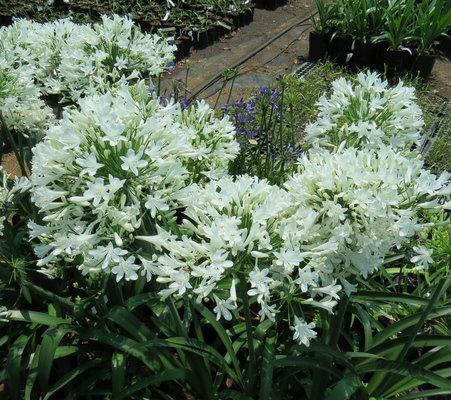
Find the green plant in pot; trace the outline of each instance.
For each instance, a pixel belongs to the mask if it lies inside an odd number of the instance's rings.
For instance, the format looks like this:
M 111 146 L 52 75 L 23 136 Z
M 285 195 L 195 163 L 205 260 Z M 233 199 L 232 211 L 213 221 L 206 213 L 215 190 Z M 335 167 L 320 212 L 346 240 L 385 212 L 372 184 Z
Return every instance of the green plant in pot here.
M 351 51 L 352 57 L 350 62 L 358 67 L 372 67 L 376 54 L 376 45 L 373 41 L 373 37 L 380 33 L 383 28 L 385 23 L 384 10 L 384 1 L 376 0 L 359 0 L 355 1 L 343 0 L 339 0 L 341 15 L 343 13 L 342 24 L 346 26 L 346 30 L 352 38 Z
M 416 19 L 417 21 L 415 35 L 418 39 L 418 52 L 419 54 L 412 67 L 411 73 L 423 79 L 428 80 L 435 62 L 434 45 L 438 43 L 437 40 L 440 36 L 448 36 L 448 31 L 451 26 L 451 3 L 446 0 L 424 0 L 419 6 L 416 13 L 417 15 Z
M 311 16 L 310 20 L 313 28 L 309 36 L 309 59 L 315 62 L 326 57 L 329 50 L 332 31 L 336 13 L 336 9 L 333 2 L 326 4 L 324 0 L 315 0 L 316 12 L 310 12 Z
M 415 40 L 416 8 L 416 0 L 389 0 L 388 5 L 384 10 L 386 24 L 382 35 L 375 37 L 375 42 L 380 42 L 382 49 L 379 54 L 379 58 L 383 63 L 378 67 L 384 71 L 389 79 L 397 77 L 402 68 L 406 58 L 412 55 L 412 51 L 404 45 Z

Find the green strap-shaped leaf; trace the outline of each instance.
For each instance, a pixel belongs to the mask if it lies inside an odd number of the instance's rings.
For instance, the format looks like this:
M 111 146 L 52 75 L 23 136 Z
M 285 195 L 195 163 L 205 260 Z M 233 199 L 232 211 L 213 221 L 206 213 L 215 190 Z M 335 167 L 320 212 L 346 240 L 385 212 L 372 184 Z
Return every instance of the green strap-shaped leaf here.
M 117 395 L 123 389 L 125 385 L 126 367 L 126 358 L 123 353 L 113 352 L 111 359 L 111 367 L 112 365 L 111 374 L 111 378 L 113 390 L 113 395 Z
M 26 310 L 10 310 L 7 315 L 6 318 L 12 321 L 21 321 L 42 324 L 42 325 L 53 326 L 67 323 L 68 321 L 62 318 L 52 316 L 46 313 L 39 312 Z
M 241 365 L 233 348 L 232 342 L 227 332 L 222 325 L 222 324 L 217 321 L 215 315 L 206 307 L 202 304 L 193 303 L 194 307 L 197 309 L 210 325 L 214 328 L 226 350 L 227 354 L 230 358 L 234 370 L 234 374 L 237 379 L 236 383 L 242 387 L 244 384 L 242 375 L 241 370 Z
M 166 370 L 152 376 L 138 379 L 136 382 L 128 386 L 118 393 L 119 394 L 114 395 L 112 400 L 119 400 L 131 398 L 131 396 L 140 390 L 153 385 L 159 385 L 163 382 L 168 381 L 174 381 L 187 379 L 191 373 L 185 369 L 181 368 L 175 368 L 177 369 Z
M 151 292 L 147 292 L 149 293 L 144 293 L 131 297 L 125 301 L 124 306 L 130 310 L 132 310 L 135 308 L 148 303 L 152 301 L 156 301 L 161 302 L 161 298 L 157 293 Z
M 362 376 L 367 373 L 373 373 L 371 372 L 381 371 L 393 377 L 393 373 L 399 377 L 404 376 L 419 380 L 435 386 L 441 389 L 445 389 L 451 392 L 451 380 L 442 377 L 436 373 L 411 363 L 402 361 L 380 360 L 375 360 L 366 364 L 361 368 L 359 368 L 359 375 Z M 387 384 L 385 389 L 381 394 L 379 388 L 375 388 L 369 392 L 370 395 L 377 396 L 386 396 L 391 393 L 391 389 L 389 383 L 393 381 L 390 380 Z
M 373 339 L 373 346 L 375 347 L 385 343 L 394 336 L 398 336 L 399 332 L 403 332 L 408 328 L 415 325 L 419 320 L 422 316 L 422 311 L 413 315 L 408 316 L 397 322 L 387 327 L 382 331 L 375 335 Z M 437 318 L 449 315 L 451 312 L 451 306 L 446 306 L 433 309 L 429 314 L 427 318 L 432 319 Z
M 77 377 L 84 372 L 91 368 L 97 367 L 101 363 L 105 361 L 102 357 L 97 357 L 93 359 L 83 363 L 70 371 L 60 378 L 48 391 L 43 399 L 44 400 L 50 399 L 52 395 L 65 386 L 71 382 Z M 91 371 L 89 375 L 91 379 L 95 377 L 100 380 L 100 379 L 104 378 L 104 371 L 96 369 L 95 371 Z M 79 393 L 74 393 L 74 396 L 77 397 Z
M 23 362 L 25 348 L 32 339 L 37 329 L 40 327 L 39 324 L 31 324 L 15 341 L 8 352 L 6 364 L 6 374 L 8 382 L 9 395 L 11 400 L 22 400 L 20 379 L 22 370 L 27 366 L 28 362 Z
M 220 400 L 226 399 L 241 400 L 256 400 L 253 398 L 249 397 L 246 395 L 244 393 L 229 389 L 227 389 L 222 391 L 215 396 L 215 399 Z
M 33 356 L 28 367 L 29 370 L 26 381 L 25 386 L 24 400 L 31 400 L 32 396 L 33 388 L 37 377 L 38 371 L 38 364 L 40 348 L 39 344 L 36 348 Z
M 49 383 L 52 368 L 55 357 L 56 350 L 64 336 L 70 331 L 70 327 L 58 325 L 59 326 L 50 327 L 45 331 L 42 337 L 41 347 L 39 353 L 38 365 L 37 366 L 38 374 L 37 378 L 42 393 L 47 393 L 49 388 Z
M 353 394 L 360 388 L 362 387 L 362 382 L 360 377 L 356 375 L 347 375 L 340 380 L 335 386 L 331 393 L 325 400 L 345 400 L 350 399 Z
M 340 378 L 342 377 L 342 373 L 339 369 L 328 363 L 324 361 L 312 358 L 313 357 L 293 356 L 280 355 L 275 357 L 275 359 L 272 363 L 273 367 L 282 367 L 299 366 L 307 368 L 305 369 L 319 370 L 327 372 L 331 374 Z
M 275 356 L 275 347 L 277 336 L 274 331 L 269 331 L 266 338 L 265 342 L 264 342 L 262 358 L 261 376 L 260 395 L 259 400 L 269 400 L 271 395 L 271 391 L 273 386 L 273 363 Z
M 418 396 L 421 395 L 421 398 L 426 399 L 432 398 L 435 396 L 443 396 L 448 395 L 448 397 L 451 393 L 448 389 L 431 389 L 429 390 L 424 390 L 419 393 L 417 393 L 419 392 L 402 395 L 396 397 L 396 400 L 418 400 Z
M 119 334 L 115 333 L 98 330 L 94 328 L 79 328 L 75 330 L 81 338 L 102 343 L 115 349 L 123 352 L 138 359 L 152 371 L 158 372 L 163 368 L 174 368 L 174 359 L 169 360 L 162 352 L 149 351 L 143 344 L 143 342 L 139 342 Z
M 177 337 L 173 338 L 164 339 L 168 346 L 172 347 L 186 350 L 207 358 L 219 367 L 226 371 L 235 382 L 237 382 L 239 378 L 233 369 L 232 370 L 226 362 L 225 362 L 223 357 L 218 351 L 204 343 L 192 338 Z
M 112 321 L 119 326 L 137 340 L 142 341 L 150 340 L 155 338 L 155 334 L 140 320 L 129 310 L 121 306 L 113 306 L 106 317 L 107 319 Z
M 373 304 L 376 302 L 387 303 L 399 304 L 400 303 L 417 307 L 427 305 L 429 302 L 427 298 L 417 296 L 413 296 L 409 294 L 390 292 L 359 291 L 352 294 L 351 298 L 353 302 L 357 302 Z

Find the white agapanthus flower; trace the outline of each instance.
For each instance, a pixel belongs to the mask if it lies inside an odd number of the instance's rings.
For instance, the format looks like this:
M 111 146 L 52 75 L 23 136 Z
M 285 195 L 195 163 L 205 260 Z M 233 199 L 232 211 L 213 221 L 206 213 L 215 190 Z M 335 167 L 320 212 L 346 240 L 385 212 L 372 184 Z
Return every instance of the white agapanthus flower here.
M 418 246 L 414 246 L 413 249 L 415 255 L 409 260 L 416 265 L 413 269 L 417 271 L 426 270 L 428 269 L 430 265 L 434 263 L 434 259 L 432 258 L 433 250 L 434 249 L 430 249 L 423 245 Z
M 316 325 L 312 322 L 307 324 L 305 321 L 295 316 L 295 325 L 290 328 L 294 331 L 293 340 L 296 340 L 308 347 L 309 347 L 311 340 L 315 338 L 317 334 L 314 330 Z
M 114 274 L 117 280 L 136 280 L 141 273 L 151 278 L 153 273 L 150 265 L 137 255 L 143 243 L 135 243 L 135 238 L 173 219 L 174 211 L 183 198 L 190 197 L 191 185 L 195 182 L 205 182 L 213 177 L 226 175 L 228 162 L 238 154 L 238 145 L 235 141 L 233 127 L 228 121 L 215 118 L 211 109 L 203 103 L 183 113 L 179 104 L 173 103 L 162 105 L 158 98 L 149 98 L 148 87 L 143 80 L 130 87 L 123 78 L 120 87 L 102 95 L 89 96 L 79 101 L 80 110 L 68 109 L 59 124 L 51 127 L 44 138 L 33 150 L 32 199 L 43 215 L 44 224 L 30 223 L 31 237 L 39 240 L 35 248 L 39 266 L 50 268 L 62 261 L 79 260 L 78 268 L 85 274 L 94 275 L 101 273 Z M 175 280 L 168 285 L 174 293 L 183 294 L 180 278 L 179 268 L 172 268 L 169 274 Z M 212 259 L 215 266 L 227 267 L 229 262 L 224 254 L 217 252 Z M 215 165 L 215 174 L 208 174 L 209 165 Z M 197 162 L 201 152 L 203 159 Z M 152 260 L 152 252 L 146 258 Z
M 342 286 L 336 283 L 339 278 L 321 279 L 321 273 L 326 273 L 315 254 L 328 254 L 329 244 L 310 246 L 309 242 L 295 239 L 288 247 L 281 235 L 286 233 L 286 226 L 297 222 L 294 213 L 297 209 L 292 197 L 283 189 L 269 184 L 264 180 L 248 176 L 240 176 L 235 179 L 228 177 L 212 182 L 192 192 L 192 196 L 182 200 L 185 218 L 179 228 L 184 232 L 191 232 L 182 237 L 159 230 L 155 235 L 141 236 L 140 240 L 150 243 L 165 255 L 147 263 L 158 282 L 166 283 L 167 287 L 161 291 L 161 296 L 178 295 L 175 271 L 189 274 L 191 291 L 197 302 L 212 300 L 216 302 L 215 312 L 218 318 L 233 318 L 229 306 L 235 305 L 236 297 L 234 284 L 228 292 L 226 282 L 239 280 L 238 287 L 245 285 L 246 289 L 243 295 L 248 295 L 250 303 L 255 303 L 260 321 L 267 319 L 275 321 L 282 303 L 288 299 L 296 304 L 323 308 L 332 311 L 336 304 Z M 307 237 L 314 233 L 314 226 Z
M 414 100 L 414 87 L 405 87 L 401 81 L 396 87 L 388 87 L 387 82 L 382 80 L 376 72 L 358 73 L 355 83 L 342 77 L 332 83 L 332 92 L 330 96 L 323 95 L 316 104 L 320 108 L 317 120 L 307 125 L 305 142 L 313 148 L 337 149 L 344 140 L 346 147 L 351 147 L 375 149 L 388 145 L 403 151 L 409 148 L 418 142 L 424 123 L 421 110 Z
M 7 318 L 9 313 L 6 307 L 4 306 L 0 306 L 0 322 L 9 322 L 9 320 Z
M 436 198 L 439 193 L 448 191 L 450 174 L 445 173 L 438 177 L 423 169 L 423 161 L 419 158 L 406 157 L 396 152 L 390 147 L 382 147 L 378 150 L 358 150 L 354 148 L 342 149 L 338 152 L 314 152 L 303 156 L 299 161 L 299 170 L 286 182 L 285 186 L 291 199 L 293 217 L 290 223 L 281 225 L 280 236 L 285 242 L 285 248 L 299 246 L 301 252 L 309 257 L 308 272 L 318 274 L 322 289 L 314 287 L 313 292 L 323 292 L 324 286 L 332 288 L 337 277 L 345 287 L 350 288 L 349 284 L 340 273 L 344 272 L 366 276 L 377 268 L 391 248 L 405 244 L 423 228 L 423 224 L 419 221 L 418 212 L 422 207 L 437 211 L 450 206 L 446 203 L 441 205 Z M 301 283 L 304 291 L 308 289 L 307 284 Z M 330 296 L 335 297 L 331 288 Z M 318 278 L 313 281 L 318 284 Z
M 135 26 L 130 18 L 114 15 L 110 18 L 104 15 L 100 24 L 76 24 L 69 18 L 40 24 L 23 19 L 15 20 L 11 26 L 0 28 L 0 62 L 2 56 L 7 56 L 13 69 L 23 65 L 28 71 L 28 79 L 36 81 L 44 93 L 61 95 L 60 101 L 76 101 L 81 97 L 96 93 L 104 93 L 119 82 L 122 77 L 129 81 L 149 77 L 158 76 L 174 58 L 175 45 L 169 45 L 169 40 L 154 34 L 143 33 Z
M 0 112 L 7 127 L 13 135 L 22 135 L 26 137 L 42 135 L 47 127 L 54 121 L 55 117 L 51 108 L 47 106 L 41 98 L 41 93 L 40 88 L 36 85 L 31 70 L 27 66 L 21 65 L 14 65 L 14 59 L 9 51 L 0 51 Z

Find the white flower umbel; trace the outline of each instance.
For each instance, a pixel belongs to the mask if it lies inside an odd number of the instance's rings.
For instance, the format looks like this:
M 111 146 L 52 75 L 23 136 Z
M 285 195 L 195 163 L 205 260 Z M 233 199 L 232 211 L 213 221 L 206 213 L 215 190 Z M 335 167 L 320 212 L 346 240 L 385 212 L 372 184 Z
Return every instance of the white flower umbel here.
M 32 176 L 32 199 L 42 213 L 44 224 L 30 223 L 31 236 L 41 242 L 35 247 L 39 266 L 58 267 L 59 262 L 74 262 L 84 274 L 112 273 L 118 279 L 135 280 L 142 273 L 151 278 L 152 274 L 149 263 L 142 260 L 152 260 L 152 250 L 138 256 L 143 244 L 135 241 L 135 236 L 157 231 L 159 225 L 172 223 L 179 200 L 188 197 L 191 183 L 209 180 L 192 161 L 201 158 L 205 165 L 218 165 L 217 172 L 225 173 L 228 161 L 238 153 L 233 128 L 226 119 L 218 121 L 205 103 L 184 114 L 177 103 L 161 104 L 158 98 L 149 98 L 148 87 L 143 80 L 130 87 L 123 78 L 120 87 L 103 95 L 89 96 L 79 101 L 80 110 L 68 109 L 59 124 L 51 127 L 43 140 L 34 149 Z M 215 140 L 203 140 L 209 127 L 214 127 Z M 214 262 L 228 264 L 218 252 Z M 196 126 L 191 126 L 191 121 L 198 115 Z M 182 294 L 178 286 L 174 292 Z
M 24 65 L 20 65 L 14 66 L 16 59 L 11 52 L 0 52 L 0 111 L 7 128 L 14 135 L 20 134 L 26 137 L 32 136 L 36 136 L 44 134 L 45 130 L 54 119 L 54 115 L 51 109 L 45 105 L 44 101 L 40 99 L 41 95 L 41 91 L 34 81 L 32 69 Z
M 319 108 L 318 118 L 315 122 L 307 124 L 305 142 L 313 148 L 320 148 L 337 149 L 343 141 L 347 147 L 352 147 L 377 149 L 385 145 L 390 145 L 402 151 L 408 149 L 419 140 L 421 131 L 424 124 L 420 107 L 414 101 L 414 88 L 404 86 L 401 81 L 396 87 L 388 87 L 386 81 L 382 81 L 379 75 L 373 72 L 360 72 L 354 82 L 341 77 L 332 83 L 333 92 L 330 96 L 323 95 L 316 104 Z
M 315 255 L 328 252 L 328 244 L 316 244 L 314 249 L 307 243 L 294 240 L 290 245 L 282 239 L 281 234 L 286 234 L 288 225 L 297 222 L 293 214 L 297 209 L 293 199 L 285 190 L 254 177 L 240 176 L 235 178 L 229 177 L 208 183 L 205 187 L 192 192 L 192 196 L 182 200 L 184 219 L 180 229 L 187 234 L 181 236 L 165 233 L 161 228 L 156 235 L 140 236 L 140 240 L 149 242 L 165 254 L 146 263 L 147 269 L 157 276 L 157 280 L 167 285 L 159 294 L 164 298 L 169 295 L 180 296 L 176 279 L 178 271 L 189 274 L 189 285 L 183 285 L 198 303 L 212 301 L 216 303 L 214 310 L 218 319 L 230 320 L 233 316 L 232 311 L 243 309 L 246 297 L 261 321 L 267 319 L 275 321 L 280 312 L 286 317 L 286 305 L 290 308 L 288 319 L 292 319 L 303 308 L 320 307 L 331 311 L 336 304 L 341 286 L 334 280 L 323 285 L 319 272 L 313 269 L 311 261 Z M 299 340 L 306 344 L 317 334 L 312 330 L 315 324 L 307 324 L 309 331 L 301 336 L 301 326 L 297 323 Z M 314 258 L 318 266 L 320 259 Z
M 44 92 L 61 95 L 60 101 L 76 101 L 87 94 L 104 93 L 119 82 L 122 77 L 129 81 L 159 75 L 173 59 L 174 45 L 170 45 L 168 40 L 155 34 L 142 33 L 139 28 L 135 26 L 130 18 L 114 15 L 110 18 L 104 15 L 100 24 L 91 24 L 77 25 L 68 18 L 42 24 L 35 23 L 19 18 L 9 27 L 2 27 L 0 31 L 0 53 L 8 53 L 13 59 L 12 68 L 24 65 L 29 68 L 29 79 L 36 79 Z
M 209 298 L 217 303 L 216 311 L 218 316 L 229 316 L 223 302 L 229 298 L 236 299 L 234 284 L 224 298 L 224 290 L 220 289 L 221 283 L 230 279 L 235 282 L 240 273 L 244 272 L 246 282 L 240 282 L 248 287 L 245 292 L 249 297 L 255 297 L 262 310 L 262 319 L 269 315 L 273 320 L 277 310 L 270 304 L 273 289 L 280 285 L 285 278 L 277 271 L 272 270 L 273 246 L 277 238 L 273 231 L 280 217 L 289 206 L 284 190 L 249 176 L 243 176 L 236 179 L 229 177 L 208 183 L 205 187 L 192 192 L 192 197 L 183 199 L 181 203 L 185 206 L 183 213 L 186 218 L 180 228 L 192 234 L 179 237 L 160 234 L 139 238 L 160 247 L 167 255 L 158 259 L 154 271 L 159 276 L 158 280 L 168 283 L 170 289 L 173 282 L 173 270 L 189 272 L 191 285 L 198 303 Z M 168 268 L 168 258 L 176 261 Z M 277 273 L 277 280 L 272 276 Z M 162 295 L 169 293 L 163 290 Z
M 335 154 L 324 151 L 304 155 L 299 161 L 299 170 L 287 182 L 285 186 L 291 197 L 293 215 L 290 224 L 281 225 L 280 234 L 287 248 L 298 246 L 303 253 L 309 252 L 308 277 L 311 281 L 312 273 L 317 274 L 323 288 L 314 288 L 312 292 L 317 293 L 321 292 L 333 296 L 337 291 L 334 285 L 337 278 L 349 289 L 349 285 L 344 278 L 347 274 L 360 274 L 365 277 L 379 266 L 391 248 L 395 246 L 400 247 L 411 239 L 423 227 L 417 212 L 423 208 L 439 211 L 449 204 L 441 205 L 436 198 L 440 192 L 447 192 L 450 174 L 445 173 L 440 178 L 422 169 L 423 163 L 420 157 L 414 158 L 404 156 L 396 152 L 390 147 L 382 147 L 378 150 L 339 149 Z M 308 282 L 302 282 L 301 286 L 304 290 L 308 289 Z M 278 264 L 282 263 L 279 256 Z M 299 279 L 305 281 L 301 275 Z M 312 279 L 317 284 L 318 280 Z

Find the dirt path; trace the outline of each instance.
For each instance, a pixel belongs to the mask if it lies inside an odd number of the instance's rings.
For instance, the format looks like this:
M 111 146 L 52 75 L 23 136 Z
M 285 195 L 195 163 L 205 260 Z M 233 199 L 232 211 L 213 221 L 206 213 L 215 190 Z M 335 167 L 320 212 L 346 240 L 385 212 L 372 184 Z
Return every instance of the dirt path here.
M 255 8 L 253 23 L 232 33 L 229 37 L 201 50 L 192 50 L 189 58 L 181 61 L 166 84 L 166 88 L 170 93 L 174 79 L 185 81 L 188 67 L 188 86 L 190 90 L 196 91 L 219 73 L 233 66 L 276 35 L 287 29 L 287 32 L 241 64 L 239 68 L 239 74 L 233 85 L 232 99 L 238 100 L 249 96 L 256 88 L 270 84 L 276 80 L 278 76 L 291 71 L 299 66 L 308 56 L 308 34 L 311 29 L 309 19 L 310 11 L 315 9 L 313 0 L 289 0 L 288 4 L 273 11 Z M 436 92 L 446 98 L 451 98 L 451 59 L 449 54 L 438 56 L 429 82 L 430 90 Z M 223 79 L 219 79 L 197 94 L 197 98 L 204 98 L 213 106 L 217 100 L 217 94 L 223 84 Z M 226 88 L 217 104 L 222 104 L 226 102 L 229 92 Z
M 203 85 L 222 72 L 238 65 L 239 71 L 233 85 L 232 98 L 237 99 L 245 98 L 259 87 L 269 85 L 282 75 L 295 69 L 308 56 L 308 36 L 310 11 L 315 9 L 313 0 L 290 0 L 288 4 L 273 11 L 255 8 L 254 19 L 252 23 L 231 33 L 228 37 L 202 50 L 193 49 L 189 58 L 181 61 L 174 72 L 165 84 L 165 88 L 170 92 L 174 80 L 180 80 L 185 81 L 188 68 L 188 86 L 190 90 L 196 91 Z M 205 98 L 212 106 L 216 102 L 218 93 L 224 81 L 219 75 L 219 79 L 197 94 L 196 98 Z M 218 104 L 224 103 L 228 96 L 229 90 L 225 88 Z

